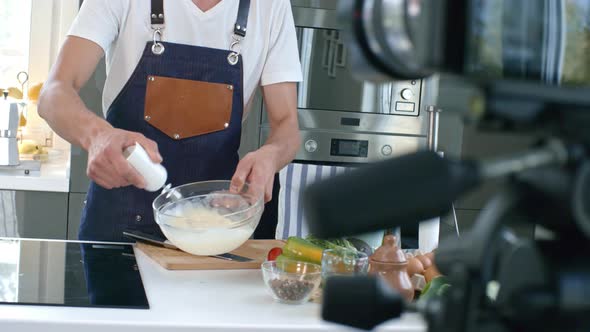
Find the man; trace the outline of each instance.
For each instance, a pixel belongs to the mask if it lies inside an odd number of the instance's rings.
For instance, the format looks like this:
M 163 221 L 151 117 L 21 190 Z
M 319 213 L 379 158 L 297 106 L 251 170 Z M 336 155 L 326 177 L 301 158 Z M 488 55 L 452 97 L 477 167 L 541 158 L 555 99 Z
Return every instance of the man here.
M 142 190 L 145 180 L 124 160 L 123 151 L 137 142 L 144 147 L 154 162 L 163 162 L 169 173 L 168 182 L 175 186 L 198 181 L 232 179 L 232 190 L 239 191 L 245 183 L 264 194 L 266 201 L 270 200 L 275 173 L 292 160 L 300 144 L 296 110 L 296 82 L 302 80 L 293 19 L 289 0 L 85 0 L 46 83 L 39 101 L 39 113 L 60 136 L 88 151 L 88 174 L 92 181 L 82 219 L 79 237 L 85 240 L 123 241 L 122 231 L 135 230 L 160 234 L 153 218 L 151 203 L 157 194 Z M 242 120 L 254 91 L 260 84 L 272 129 L 266 145 L 239 160 L 237 153 L 240 141 Z M 107 75 L 103 98 L 104 119 L 96 116 L 86 108 L 77 93 L 94 71 L 100 59 L 106 53 Z

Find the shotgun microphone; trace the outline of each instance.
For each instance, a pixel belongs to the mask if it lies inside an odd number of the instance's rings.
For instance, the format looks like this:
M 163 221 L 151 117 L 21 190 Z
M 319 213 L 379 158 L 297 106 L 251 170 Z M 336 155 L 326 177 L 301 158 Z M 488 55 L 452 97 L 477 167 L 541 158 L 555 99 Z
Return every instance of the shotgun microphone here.
M 329 238 L 360 234 L 381 229 L 388 229 L 395 225 L 401 227 L 414 225 L 418 222 L 440 216 L 449 212 L 454 201 L 461 195 L 478 185 L 480 178 L 477 164 L 470 162 L 458 162 L 440 157 L 436 152 L 422 151 L 386 161 L 365 166 L 345 176 L 335 177 L 308 187 L 303 197 L 308 221 L 311 233 L 318 237 Z

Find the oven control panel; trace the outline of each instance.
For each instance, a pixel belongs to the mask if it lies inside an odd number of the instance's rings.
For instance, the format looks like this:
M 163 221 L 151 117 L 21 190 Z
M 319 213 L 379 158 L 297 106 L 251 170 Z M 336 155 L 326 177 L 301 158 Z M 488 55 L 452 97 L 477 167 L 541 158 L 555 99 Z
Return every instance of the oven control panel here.
M 331 138 L 331 144 L 330 155 L 338 157 L 345 157 L 368 158 L 368 153 L 369 141 L 367 140 L 340 139 L 337 138 Z
M 380 161 L 426 148 L 427 142 L 426 137 L 393 136 L 365 133 L 361 134 L 357 133 L 336 133 L 328 131 L 306 130 L 301 130 L 302 145 L 295 158 L 301 161 L 347 163 L 364 163 Z M 262 128 L 261 135 L 261 141 L 265 141 L 270 133 L 270 127 Z

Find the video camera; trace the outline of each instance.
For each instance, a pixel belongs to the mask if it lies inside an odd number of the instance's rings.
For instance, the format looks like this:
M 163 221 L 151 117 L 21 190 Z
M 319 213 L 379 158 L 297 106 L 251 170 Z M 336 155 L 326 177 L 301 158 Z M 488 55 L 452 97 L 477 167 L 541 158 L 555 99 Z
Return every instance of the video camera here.
M 438 103 L 446 112 L 460 112 L 466 119 L 477 122 L 479 129 L 533 134 L 538 138 L 537 144 L 522 153 L 489 160 L 462 161 L 439 157 L 435 152 L 423 151 L 364 167 L 352 173 L 311 186 L 304 195 L 310 231 L 318 237 L 335 237 L 406 226 L 449 213 L 454 201 L 490 179 L 505 178 L 507 183 L 501 192 L 489 202 L 470 231 L 458 240 L 442 241 L 436 253 L 436 264 L 452 285 L 446 295 L 417 305 L 406 303 L 378 279 L 368 277 L 332 278 L 327 281 L 324 293 L 323 316 L 326 320 L 370 330 L 386 320 L 398 317 L 404 310 L 419 311 L 426 319 L 430 331 L 590 331 L 590 267 L 586 255 L 590 250 L 590 56 L 590 0 L 341 0 L 339 4 L 339 14 L 349 41 L 351 60 L 359 78 L 374 81 L 422 78 L 437 73 L 460 76 L 464 83 L 460 86 L 441 86 Z M 506 224 L 516 221 L 542 226 L 553 234 L 549 239 L 518 239 L 507 229 Z

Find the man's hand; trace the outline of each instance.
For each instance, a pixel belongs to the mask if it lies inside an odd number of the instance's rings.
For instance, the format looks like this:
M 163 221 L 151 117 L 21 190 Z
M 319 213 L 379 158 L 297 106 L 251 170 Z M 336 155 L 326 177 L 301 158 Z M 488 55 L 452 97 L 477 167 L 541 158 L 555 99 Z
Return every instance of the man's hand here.
M 232 179 L 231 186 L 231 192 L 241 192 L 245 183 L 249 183 L 249 190 L 258 195 L 264 193 L 265 202 L 271 201 L 275 174 L 277 171 L 277 153 L 269 147 L 262 147 L 261 149 L 247 154 L 240 162 Z
M 101 131 L 93 137 L 88 148 L 88 162 L 87 175 L 98 184 L 106 189 L 111 189 L 133 185 L 142 189 L 146 186 L 143 178 L 131 165 L 123 155 L 123 151 L 128 147 L 138 143 L 143 147 L 154 162 L 160 163 L 163 160 L 158 151 L 157 144 L 153 141 L 148 139 L 141 134 L 113 128 L 109 128 Z
M 250 184 L 250 188 L 256 193 L 264 193 L 265 202 L 271 201 L 272 197 L 274 178 L 275 174 L 292 160 L 300 146 L 300 138 L 297 114 L 296 83 L 285 82 L 264 86 L 262 90 L 271 129 L 269 137 L 263 146 L 259 149 L 246 155 L 240 162 L 232 179 L 231 191 L 240 192 L 246 182 Z

